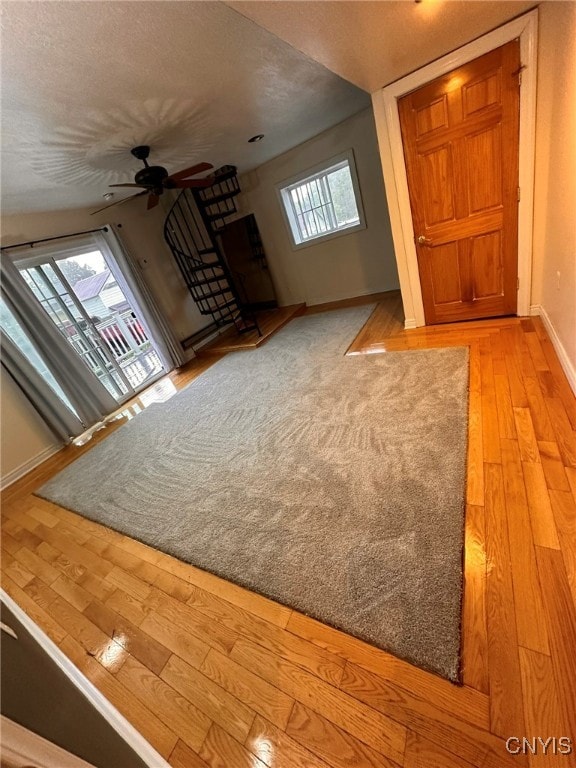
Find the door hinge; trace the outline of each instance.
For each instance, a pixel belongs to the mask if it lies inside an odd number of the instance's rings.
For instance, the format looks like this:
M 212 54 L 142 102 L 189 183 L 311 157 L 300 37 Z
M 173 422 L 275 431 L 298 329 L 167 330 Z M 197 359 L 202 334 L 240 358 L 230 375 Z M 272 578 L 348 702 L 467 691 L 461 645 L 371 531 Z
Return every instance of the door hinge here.
M 527 68 L 527 65 L 521 65 L 518 69 L 513 72 L 512 75 L 517 75 L 518 79 L 518 84 L 521 85 L 522 83 L 522 76 L 523 70 Z
M 521 198 L 521 189 L 519 185 L 517 188 L 517 201 L 519 202 Z
M 520 281 L 518 276 L 517 281 L 517 291 L 519 291 L 520 285 Z

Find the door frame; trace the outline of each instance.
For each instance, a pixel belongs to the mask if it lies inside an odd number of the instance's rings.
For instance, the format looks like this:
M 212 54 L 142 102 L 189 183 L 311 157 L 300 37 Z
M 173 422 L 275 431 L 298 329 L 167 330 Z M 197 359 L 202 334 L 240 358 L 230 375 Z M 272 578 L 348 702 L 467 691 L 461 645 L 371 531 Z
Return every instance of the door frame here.
M 537 8 L 529 12 L 444 56 L 372 94 L 372 99 L 393 239 L 405 316 L 405 329 L 425 326 L 425 320 L 411 211 L 398 108 L 398 100 L 406 94 L 512 40 L 519 38 L 522 72 L 520 94 L 519 184 L 521 190 L 518 212 L 518 290 L 517 315 L 529 315 L 531 295 L 534 176 L 538 12 Z

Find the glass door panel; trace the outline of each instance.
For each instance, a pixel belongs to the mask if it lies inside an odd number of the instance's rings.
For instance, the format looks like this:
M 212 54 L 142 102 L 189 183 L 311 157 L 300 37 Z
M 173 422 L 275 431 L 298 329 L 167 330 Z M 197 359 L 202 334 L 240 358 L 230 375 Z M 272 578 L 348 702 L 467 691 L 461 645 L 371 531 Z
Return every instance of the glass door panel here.
M 117 283 L 101 252 L 92 246 L 92 250 L 80 249 L 80 254 L 47 256 L 22 260 L 17 267 L 40 304 L 66 340 L 105 387 L 120 402 L 125 400 L 163 374 L 164 367 L 152 340 L 148 336 L 135 308 L 128 300 Z
M 132 389 L 94 327 L 79 301 L 75 297 L 71 288 L 55 263 L 46 262 L 40 265 L 20 269 L 21 274 L 49 317 L 68 342 L 92 372 L 117 400 L 122 400 Z

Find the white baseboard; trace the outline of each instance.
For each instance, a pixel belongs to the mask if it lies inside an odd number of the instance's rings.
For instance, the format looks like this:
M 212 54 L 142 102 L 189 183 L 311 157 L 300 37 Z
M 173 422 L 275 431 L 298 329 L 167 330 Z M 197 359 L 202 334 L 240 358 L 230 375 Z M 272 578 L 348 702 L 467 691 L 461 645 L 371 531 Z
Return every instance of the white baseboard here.
M 415 318 L 406 318 L 404 322 L 404 329 L 406 330 L 415 329 L 418 327 Z
M 53 445 L 48 447 L 35 456 L 0 478 L 0 490 L 3 490 L 18 480 L 26 474 L 34 469 L 42 463 L 62 449 L 63 445 Z
M 149 768 L 170 768 L 169 764 L 162 757 L 128 721 L 80 671 L 59 648 L 1 588 L 0 591 L 1 600 L 47 654 L 57 665 L 67 677 L 88 700 L 93 707 L 111 726 L 143 761 Z
M 530 310 L 530 315 L 535 316 L 540 316 L 553 345 L 572 390 L 576 394 L 576 369 L 569 357 L 557 333 L 545 308 L 540 305 L 531 305 Z

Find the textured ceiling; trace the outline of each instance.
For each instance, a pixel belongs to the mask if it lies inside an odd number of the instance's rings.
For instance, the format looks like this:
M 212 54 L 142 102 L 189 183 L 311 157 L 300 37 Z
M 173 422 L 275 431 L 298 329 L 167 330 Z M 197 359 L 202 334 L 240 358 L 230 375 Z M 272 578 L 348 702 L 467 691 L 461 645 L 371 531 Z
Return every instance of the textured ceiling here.
M 287 1 L 267 0 L 259 2 L 231 0 L 228 5 L 336 73 L 368 92 L 372 92 L 470 41 L 538 4 L 516 0 L 511 2 L 422 0 L 419 4 L 408 0 L 362 1 Z
M 174 171 L 203 159 L 217 166 L 227 163 L 238 165 L 241 171 L 251 169 L 370 105 L 368 95 L 220 2 L 126 2 L 114 0 L 83 2 L 17 2 L 2 3 L 2 213 L 105 205 L 102 196 L 110 183 L 129 181 L 142 164 L 128 153 L 132 145 L 151 144 L 151 162 Z M 261 143 L 247 144 L 247 139 L 258 132 L 267 135 Z

